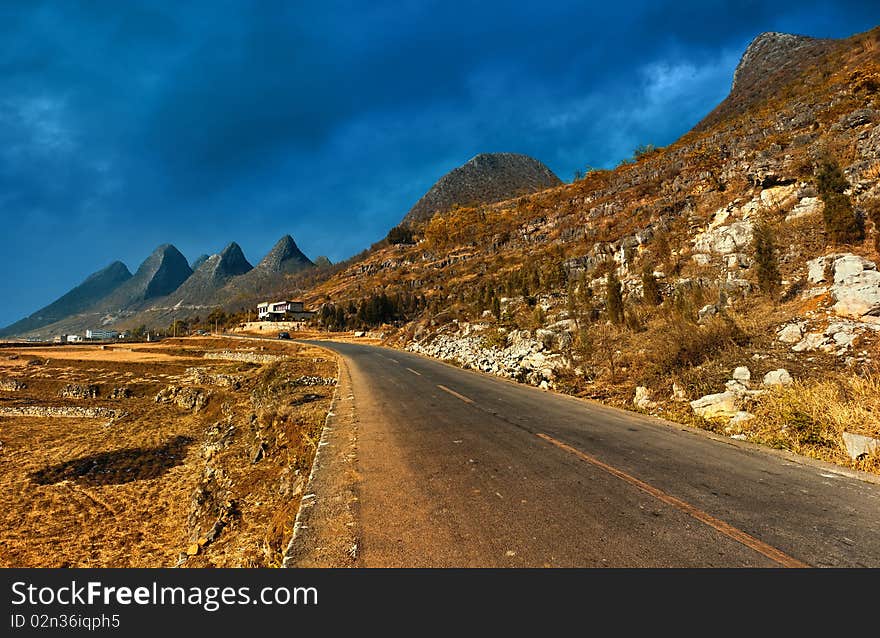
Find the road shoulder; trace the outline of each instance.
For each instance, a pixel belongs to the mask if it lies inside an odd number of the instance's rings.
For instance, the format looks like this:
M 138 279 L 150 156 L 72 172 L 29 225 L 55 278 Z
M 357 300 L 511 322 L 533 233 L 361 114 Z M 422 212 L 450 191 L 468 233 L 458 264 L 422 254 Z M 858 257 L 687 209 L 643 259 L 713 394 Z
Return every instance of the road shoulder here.
M 359 545 L 357 528 L 358 476 L 356 467 L 358 434 L 354 398 L 352 392 L 350 373 L 343 357 L 328 349 L 322 348 L 335 357 L 338 363 L 337 387 L 320 440 L 304 496 L 294 526 L 293 534 L 284 555 L 283 567 L 355 567 Z

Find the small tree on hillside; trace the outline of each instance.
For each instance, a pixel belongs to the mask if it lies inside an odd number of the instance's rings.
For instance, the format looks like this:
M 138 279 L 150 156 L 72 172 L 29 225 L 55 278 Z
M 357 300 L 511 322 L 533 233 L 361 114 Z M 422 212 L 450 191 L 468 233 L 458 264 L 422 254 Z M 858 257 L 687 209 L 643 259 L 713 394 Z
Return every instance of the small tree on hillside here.
M 387 241 L 391 244 L 410 244 L 414 243 L 413 232 L 408 226 L 401 224 L 391 229 L 387 236 Z
M 662 297 L 657 280 L 653 273 L 653 269 L 649 266 L 645 265 L 642 272 L 643 300 L 648 304 L 656 307 L 662 303 Z
M 874 225 L 874 247 L 877 252 L 880 253 L 880 198 L 874 198 L 865 203 L 865 209 L 868 217 Z
M 864 239 L 864 223 L 860 216 L 856 214 L 849 196 L 844 193 L 850 185 L 843 174 L 838 164 L 833 158 L 826 156 L 819 161 L 816 172 L 816 183 L 819 194 L 824 203 L 823 219 L 827 235 L 832 242 L 846 244 L 853 243 Z
M 491 311 L 496 320 L 501 320 L 501 310 L 500 299 L 493 293 L 491 303 Z
M 838 163 L 831 157 L 826 155 L 819 160 L 816 167 L 816 185 L 820 194 L 831 193 L 843 193 L 850 185 L 848 181 L 845 177 Z
M 624 304 L 622 294 L 622 286 L 616 274 L 616 269 L 612 267 L 608 272 L 606 280 L 606 308 L 609 320 L 614 324 L 619 325 L 623 323 L 625 319 L 624 312 Z
M 752 247 L 759 289 L 766 294 L 775 299 L 778 293 L 781 282 L 781 278 L 778 266 L 777 249 L 775 243 L 775 235 L 772 227 L 767 220 L 762 218 L 754 225 Z

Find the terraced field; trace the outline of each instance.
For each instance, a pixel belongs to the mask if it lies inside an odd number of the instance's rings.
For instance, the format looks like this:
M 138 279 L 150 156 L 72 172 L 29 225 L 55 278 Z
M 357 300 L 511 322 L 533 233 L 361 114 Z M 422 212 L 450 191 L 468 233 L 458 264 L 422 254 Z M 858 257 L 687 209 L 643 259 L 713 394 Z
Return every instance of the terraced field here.
M 293 524 L 334 387 L 337 364 L 323 351 L 289 343 L 218 338 L 186 338 L 151 344 L 0 349 L 0 489 L 4 494 L 4 507 L 0 509 L 0 567 L 53 567 L 278 566 L 292 532 Z M 246 361 L 209 358 L 215 352 L 240 352 Z

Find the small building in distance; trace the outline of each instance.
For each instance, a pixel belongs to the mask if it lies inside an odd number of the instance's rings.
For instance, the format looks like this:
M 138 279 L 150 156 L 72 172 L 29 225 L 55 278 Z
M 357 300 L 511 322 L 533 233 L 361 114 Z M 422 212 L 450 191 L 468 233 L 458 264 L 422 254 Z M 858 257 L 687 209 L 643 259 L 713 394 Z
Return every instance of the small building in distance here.
M 305 310 L 303 301 L 293 301 L 285 300 L 273 302 L 264 302 L 257 305 L 257 316 L 259 321 L 305 321 L 310 319 L 317 313 Z
M 85 338 L 89 340 L 111 340 L 119 338 L 119 331 L 105 330 L 99 329 L 97 330 L 86 330 Z
M 81 335 L 77 335 L 73 334 L 74 335 L 67 335 L 65 340 L 69 343 L 76 343 L 81 342 L 83 341 L 83 337 Z

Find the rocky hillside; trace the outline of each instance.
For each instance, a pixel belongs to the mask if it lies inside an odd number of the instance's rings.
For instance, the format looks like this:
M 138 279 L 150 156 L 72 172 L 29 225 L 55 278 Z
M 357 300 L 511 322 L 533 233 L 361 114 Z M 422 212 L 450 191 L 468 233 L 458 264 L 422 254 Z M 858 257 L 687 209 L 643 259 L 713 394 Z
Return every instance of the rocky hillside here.
M 193 272 L 197 271 L 200 266 L 211 256 L 207 254 L 202 254 L 193 261 L 190 266 Z
M 191 275 L 192 271 L 186 259 L 177 248 L 170 244 L 163 244 L 156 248 L 152 254 L 141 264 L 133 276 L 83 312 L 91 315 L 111 314 L 142 305 L 173 292 Z
M 327 328 L 383 331 L 389 343 L 521 381 L 656 414 L 734 436 L 865 469 L 880 468 L 880 277 L 877 273 L 880 209 L 880 28 L 845 40 L 831 41 L 764 33 L 750 45 L 739 66 L 730 96 L 694 129 L 669 147 L 646 153 L 609 171 L 594 171 L 575 183 L 487 205 L 465 206 L 414 225 L 417 244 L 384 247 L 314 288 L 307 301 L 325 306 L 320 315 Z
M 463 165 L 454 169 L 439 179 L 425 195 L 412 208 L 402 221 L 409 225 L 429 220 L 436 212 L 444 213 L 456 205 L 467 206 L 493 203 L 556 186 L 562 183 L 557 176 L 539 161 L 525 155 L 509 153 L 488 153 L 477 155 Z
M 92 274 L 80 284 L 55 301 L 26 318 L 0 330 L 0 337 L 25 333 L 38 329 L 85 310 L 109 294 L 131 278 L 133 276 L 123 262 L 115 261 L 105 268 Z

